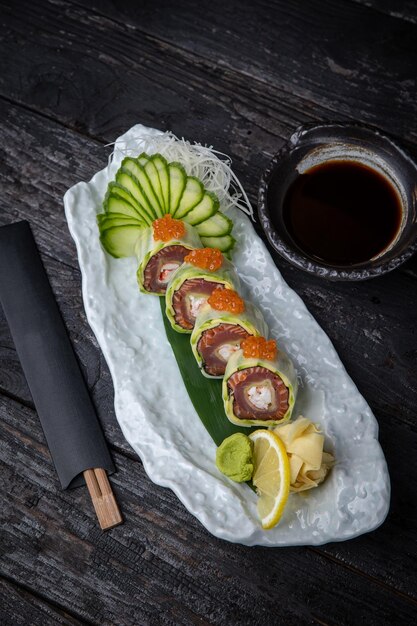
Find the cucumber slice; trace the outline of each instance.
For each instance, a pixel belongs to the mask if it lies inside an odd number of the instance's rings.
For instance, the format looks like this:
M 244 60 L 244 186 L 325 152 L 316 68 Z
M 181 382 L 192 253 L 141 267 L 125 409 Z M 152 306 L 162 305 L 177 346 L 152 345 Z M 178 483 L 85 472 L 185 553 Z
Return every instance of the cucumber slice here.
M 165 213 L 165 209 L 162 188 L 158 170 L 153 159 L 151 157 L 148 162 L 143 166 L 146 173 L 150 181 L 155 197 L 157 201 L 157 205 L 155 205 L 155 210 L 159 211 L 158 213 L 158 217 L 162 217 Z
M 227 235 L 231 233 L 233 226 L 233 221 L 221 212 L 219 211 L 212 216 L 208 219 L 203 222 L 196 225 L 196 229 L 200 237 L 217 237 Z
M 187 175 L 182 165 L 176 162 L 172 162 L 168 164 L 168 168 L 170 183 L 170 202 L 169 211 L 171 215 L 174 215 L 177 209 L 185 187 L 187 180 Z
M 138 212 L 135 207 L 117 194 L 110 192 L 106 196 L 103 206 L 106 214 L 122 214 L 133 219 L 140 220 L 144 223 L 150 225 L 151 221 L 145 212 L 144 214 Z
M 117 183 L 111 182 L 108 186 L 107 191 L 107 195 L 111 194 L 118 196 L 133 206 L 136 210 L 139 216 L 141 215 L 142 207 L 128 190 Z
M 207 220 L 217 212 L 219 207 L 219 202 L 216 196 L 209 192 L 205 192 L 201 201 L 189 212 L 185 215 L 183 219 L 188 223 L 193 226 L 201 223 Z
M 146 153 L 142 153 L 137 159 L 138 163 L 143 166 L 148 162 L 150 158 Z
M 170 181 L 168 168 L 168 164 L 166 160 L 161 154 L 156 154 L 151 157 L 151 159 L 155 166 L 158 173 L 162 197 L 162 201 L 164 210 L 164 214 L 170 213 Z
M 131 225 L 140 228 L 146 227 L 146 224 L 138 218 L 131 217 L 124 214 L 112 213 L 102 213 L 97 215 L 97 222 L 101 233 L 108 228 L 112 228 L 116 226 L 120 226 Z
M 225 253 L 231 251 L 235 243 L 235 239 L 229 234 L 224 236 L 218 237 L 201 237 L 201 240 L 204 246 L 207 247 L 217 248 L 221 251 Z
M 186 184 L 177 208 L 173 216 L 176 219 L 181 219 L 188 213 L 202 200 L 204 193 L 204 188 L 201 182 L 197 178 L 188 176 L 186 182 Z
M 149 204 L 146 195 L 144 194 L 140 184 L 130 171 L 125 168 L 120 168 L 116 175 L 116 182 L 121 186 L 131 193 L 141 208 L 141 214 L 145 220 L 145 215 L 147 216 L 147 220 L 150 225 L 157 217 L 152 208 Z
M 111 255 L 116 258 L 134 256 L 135 252 L 135 248 L 142 229 L 132 225 L 126 225 L 124 226 L 117 226 L 109 228 L 100 233 L 100 240 L 105 250 Z
M 123 168 L 132 174 L 140 186 L 142 192 L 156 217 L 162 217 L 163 214 L 161 205 L 157 194 L 160 194 L 158 173 L 152 161 L 147 162 L 144 167 L 139 164 L 137 160 L 127 156 L 122 162 L 122 168 Z
M 158 154 L 150 156 L 143 152 L 137 159 L 138 163 L 144 168 L 148 175 L 154 188 L 155 194 L 157 197 L 163 214 L 169 213 L 169 180 L 167 168 L 167 161 L 162 155 Z M 159 178 L 155 177 L 155 168 Z M 148 165 L 152 161 L 154 168 L 152 165 Z
M 117 195 L 134 206 L 135 208 L 140 206 L 137 201 L 129 191 L 125 188 L 119 184 L 115 182 L 110 182 L 107 189 L 108 193 L 113 193 L 113 195 Z

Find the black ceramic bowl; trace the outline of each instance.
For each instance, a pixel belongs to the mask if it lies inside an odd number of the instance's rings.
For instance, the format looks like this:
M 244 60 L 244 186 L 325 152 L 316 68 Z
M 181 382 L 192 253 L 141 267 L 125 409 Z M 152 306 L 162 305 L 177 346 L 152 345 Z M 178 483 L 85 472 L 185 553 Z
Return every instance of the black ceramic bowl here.
M 331 280 L 363 280 L 379 276 L 396 268 L 407 260 L 417 249 L 417 165 L 405 151 L 386 135 L 362 125 L 331 123 L 298 128 L 288 142 L 273 158 L 262 177 L 259 191 L 258 206 L 259 219 L 269 241 L 276 251 L 295 266 L 306 271 Z M 300 248 L 289 233 L 283 218 L 283 204 L 287 191 L 298 176 L 328 161 L 351 161 L 358 162 L 385 177 L 398 194 L 401 206 L 401 222 L 396 236 L 387 248 L 371 259 L 358 263 L 346 265 L 329 264 L 311 256 Z

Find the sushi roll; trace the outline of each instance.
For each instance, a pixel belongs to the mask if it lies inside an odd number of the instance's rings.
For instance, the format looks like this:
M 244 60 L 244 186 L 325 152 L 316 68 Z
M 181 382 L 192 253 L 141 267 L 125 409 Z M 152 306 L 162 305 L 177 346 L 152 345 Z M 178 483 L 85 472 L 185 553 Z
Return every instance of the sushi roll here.
M 267 341 L 264 337 L 252 337 L 243 340 L 240 349 L 232 355 L 228 362 L 223 382 L 223 398 L 226 415 L 232 423 L 243 426 L 261 425 L 266 426 L 275 426 L 286 422 L 290 420 L 294 405 L 298 386 L 296 373 L 292 363 L 288 356 L 277 348 L 274 340 Z
M 198 364 L 205 376 L 210 377 L 223 378 L 227 363 L 232 354 L 239 349 L 242 341 L 248 337 L 267 334 L 267 327 L 260 311 L 251 302 L 245 302 L 243 307 L 238 305 L 238 312 L 236 312 L 236 301 L 231 300 L 226 289 L 214 291 L 198 314 L 191 337 L 191 347 Z
M 194 327 L 195 321 L 199 311 L 213 291 L 217 288 L 221 289 L 226 288 L 233 289 L 239 285 L 239 280 L 233 265 L 224 256 L 217 248 L 202 248 L 193 251 L 185 257 L 183 266 L 174 274 L 169 283 L 166 293 L 166 314 L 172 326 L 177 332 L 190 333 Z
M 183 221 L 174 219 L 168 214 L 161 218 L 155 220 L 150 227 L 142 230 L 136 245 L 136 252 L 139 262 L 137 273 L 137 279 L 140 290 L 144 293 L 161 296 L 165 295 L 168 283 L 172 275 L 182 264 L 186 255 L 195 248 L 201 247 L 201 240 L 193 227 Z

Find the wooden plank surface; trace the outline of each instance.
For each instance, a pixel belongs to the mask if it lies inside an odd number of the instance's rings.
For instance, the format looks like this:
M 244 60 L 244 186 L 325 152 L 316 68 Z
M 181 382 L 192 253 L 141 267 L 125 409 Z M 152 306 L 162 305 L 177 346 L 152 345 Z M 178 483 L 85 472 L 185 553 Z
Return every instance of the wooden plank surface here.
M 27 626 L 28 622 L 28 616 L 30 616 L 30 622 L 32 626 L 73 626 L 80 623 L 75 619 L 65 612 L 25 590 L 25 588 L 14 584 L 4 578 L 0 578 L 0 585 L 2 604 L 0 607 L 0 623 L 5 626 L 13 623 L 14 626 Z
M 416 113 L 417 9 L 407 0 L 398 7 L 383 0 L 366 3 L 343 0 L 332 2 L 221 3 L 214 0 L 203 13 L 190 1 L 169 2 L 43 1 L 2 2 L 1 56 L 8 61 L 0 79 L 0 113 L 2 210 L 0 224 L 23 218 L 30 220 L 56 295 L 119 470 L 112 480 L 127 523 L 102 536 L 85 489 L 61 493 L 5 320 L 0 314 L 0 460 L 2 468 L 0 521 L 1 525 L 2 623 L 183 624 L 337 624 L 410 624 L 417 617 L 416 510 L 407 478 L 416 474 L 416 357 L 417 259 L 412 259 L 401 270 L 367 283 L 332 284 L 310 277 L 274 257 L 285 278 L 296 289 L 334 343 L 348 370 L 379 419 L 380 438 L 390 469 L 393 490 L 391 510 L 386 523 L 375 532 L 352 541 L 313 548 L 274 550 L 236 546 L 212 538 L 169 491 L 153 485 L 119 430 L 114 414 L 111 377 L 83 312 L 78 265 L 62 209 L 62 195 L 75 181 L 86 180 L 105 165 L 109 149 L 103 146 L 137 121 L 216 145 L 234 158 L 235 168 L 255 201 L 259 175 L 270 157 L 300 123 L 333 118 L 366 120 L 395 135 L 413 152 L 417 153 Z
M 87 493 L 81 489 L 74 492 L 61 492 L 57 489 L 47 450 L 36 430 L 36 418 L 28 408 L 14 405 L 12 400 L 0 399 L 2 457 L 6 459 L 1 471 L 6 492 L 4 511 L 6 524 L 4 542 L 6 553 L 3 565 L 5 574 L 18 583 L 27 583 L 32 571 L 36 571 L 38 588 L 49 602 L 70 607 L 73 615 L 106 624 L 117 623 L 117 615 L 122 614 L 126 623 L 135 623 L 135 615 L 145 622 L 158 616 L 163 624 L 180 619 L 179 623 L 191 624 L 193 615 L 211 623 L 263 623 L 262 619 L 278 620 L 286 616 L 282 623 L 306 623 L 313 618 L 326 622 L 333 603 L 330 623 L 349 623 L 354 613 L 368 615 L 369 606 L 373 606 L 373 623 L 390 624 L 395 613 L 405 623 L 413 617 L 416 605 L 411 599 L 373 577 L 340 565 L 339 561 L 318 550 L 298 548 L 274 550 L 236 546 L 212 538 L 178 503 L 171 492 L 151 484 L 140 464 L 115 453 L 118 470 L 112 481 L 127 523 L 105 534 L 100 533 Z M 18 456 L 10 462 L 7 449 Z M 279 594 L 272 588 L 279 584 Z M 33 426 L 35 438 L 30 437 Z M 24 422 L 24 433 L 19 429 Z
M 217 0 L 207 3 L 202 12 L 195 11 L 193 0 L 181 0 L 173 11 L 169 0 L 162 0 L 156 4 L 150 0 L 134 4 L 121 1 L 96 0 L 92 3 L 80 0 L 76 4 L 97 10 L 96 22 L 104 32 L 109 25 L 124 36 L 113 39 L 109 52 L 130 50 L 124 56 L 127 66 L 136 58 L 141 63 L 143 58 L 134 54 L 142 44 L 143 36 L 153 38 L 165 51 L 169 47 L 191 55 L 203 65 L 211 60 L 216 77 L 236 71 L 245 77 L 246 92 L 259 83 L 298 97 L 306 102 L 305 109 L 314 104 L 325 108 L 330 116 L 352 115 L 356 118 L 359 107 L 362 120 L 416 139 L 417 126 L 414 119 L 417 104 L 412 95 L 415 90 L 415 70 L 417 58 L 415 25 L 405 20 L 395 19 L 381 12 L 349 0 L 312 0 L 305 4 L 292 0 L 285 2 L 242 2 L 238 5 Z M 265 93 L 265 105 L 269 101 Z

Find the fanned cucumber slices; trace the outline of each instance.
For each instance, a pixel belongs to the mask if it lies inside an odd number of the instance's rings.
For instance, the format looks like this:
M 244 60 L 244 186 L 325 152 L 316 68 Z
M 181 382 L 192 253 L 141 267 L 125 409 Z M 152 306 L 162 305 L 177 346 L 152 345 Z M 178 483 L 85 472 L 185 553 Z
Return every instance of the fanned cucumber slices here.
M 183 220 L 195 228 L 201 239 L 203 246 L 219 248 L 223 253 L 229 253 L 234 245 L 235 241 L 231 234 L 233 223 L 228 217 L 219 211 L 219 202 L 216 195 L 206 190 L 199 179 L 187 175 L 183 166 L 175 161 L 170 163 L 160 154 L 149 155 L 142 153 L 137 158 L 125 157 L 113 181 L 109 185 L 103 205 L 104 213 L 97 216 L 101 242 L 106 251 L 113 256 L 119 258 L 133 255 L 136 243 L 142 229 L 151 225 L 153 221 L 168 213 L 174 218 Z

